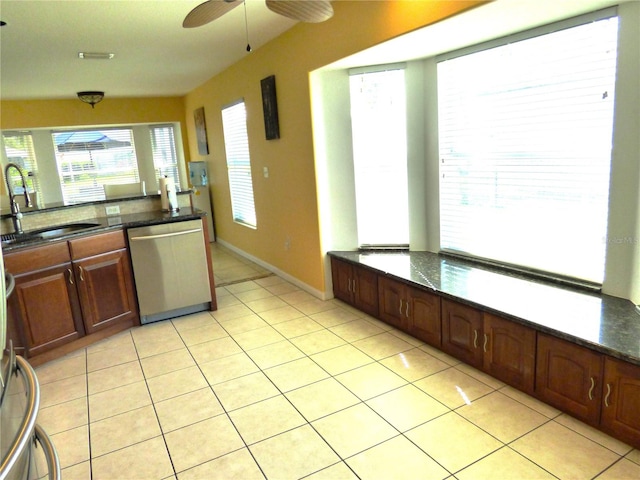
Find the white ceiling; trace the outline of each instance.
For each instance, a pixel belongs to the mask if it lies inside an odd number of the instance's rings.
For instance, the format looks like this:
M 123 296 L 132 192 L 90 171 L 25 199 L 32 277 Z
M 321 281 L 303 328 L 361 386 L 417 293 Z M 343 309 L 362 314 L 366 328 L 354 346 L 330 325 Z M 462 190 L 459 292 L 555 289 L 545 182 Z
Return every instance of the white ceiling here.
M 187 93 L 247 55 L 244 9 L 241 5 L 209 24 L 198 28 L 183 29 L 182 22 L 187 13 L 204 0 L 0 0 L 0 19 L 8 23 L 0 29 L 0 99 L 44 99 L 73 98 L 80 90 L 102 90 L 110 97 L 180 96 Z M 346 68 L 351 66 L 377 64 L 426 57 L 621 2 L 613 0 L 499 0 L 372 48 L 336 63 L 332 67 Z M 277 15 L 266 8 L 263 0 L 247 0 L 249 39 L 254 51 L 296 24 L 293 20 Z M 114 60 L 79 60 L 77 54 L 82 51 L 115 53 Z
M 8 24 L 0 29 L 0 98 L 5 99 L 54 99 L 75 97 L 77 90 L 102 90 L 110 97 L 135 97 L 184 95 L 247 55 L 244 9 L 241 5 L 209 24 L 198 28 L 184 29 L 181 23 L 189 11 L 205 0 L 0 0 L 0 19 Z M 247 14 L 250 43 L 253 51 L 298 23 L 267 10 L 263 0 L 247 0 Z M 116 54 L 113 60 L 79 60 L 77 54 L 81 52 L 110 52 Z

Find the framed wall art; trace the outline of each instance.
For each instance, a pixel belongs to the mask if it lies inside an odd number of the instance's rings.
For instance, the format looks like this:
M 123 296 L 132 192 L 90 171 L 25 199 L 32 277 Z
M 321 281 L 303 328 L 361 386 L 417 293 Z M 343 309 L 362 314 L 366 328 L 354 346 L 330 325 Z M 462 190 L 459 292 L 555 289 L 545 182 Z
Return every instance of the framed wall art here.
M 265 129 L 265 135 L 267 140 L 277 139 L 280 138 L 279 124 L 277 102 L 276 93 L 275 76 L 271 75 L 261 80 L 261 88 L 263 105 L 263 109 Z
M 200 107 L 194 111 L 194 117 L 196 130 L 198 149 L 199 155 L 207 155 L 209 152 L 207 136 L 205 116 L 204 107 Z

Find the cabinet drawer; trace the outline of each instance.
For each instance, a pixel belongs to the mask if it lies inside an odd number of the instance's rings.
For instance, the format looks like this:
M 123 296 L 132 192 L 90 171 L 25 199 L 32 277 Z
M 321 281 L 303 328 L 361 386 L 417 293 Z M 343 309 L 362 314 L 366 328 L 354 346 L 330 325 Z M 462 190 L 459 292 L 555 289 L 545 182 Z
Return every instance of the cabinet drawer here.
M 75 239 L 69 241 L 69 248 L 71 252 L 71 258 L 75 260 L 125 248 L 126 244 L 124 230 L 116 230 L 105 233 L 96 235 L 92 235 Z
M 24 249 L 18 251 L 5 254 L 4 258 L 5 268 L 14 275 L 19 275 L 23 273 L 38 271 L 52 266 L 70 262 L 70 257 L 67 242 L 65 241 L 47 245 Z

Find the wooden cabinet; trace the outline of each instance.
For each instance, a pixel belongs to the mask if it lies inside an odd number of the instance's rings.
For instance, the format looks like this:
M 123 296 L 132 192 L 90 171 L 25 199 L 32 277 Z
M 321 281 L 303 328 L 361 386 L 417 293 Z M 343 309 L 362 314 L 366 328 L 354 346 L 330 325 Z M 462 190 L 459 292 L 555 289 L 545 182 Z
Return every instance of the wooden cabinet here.
M 378 318 L 430 344 L 510 385 L 535 396 L 541 400 L 640 449 L 640 367 L 550 335 L 539 332 L 522 324 L 460 303 L 427 290 L 412 286 L 410 281 L 403 282 L 379 272 L 377 276 L 377 289 L 369 285 L 367 292 L 377 291 L 379 301 Z M 354 286 L 363 280 L 357 278 L 358 266 L 332 258 L 334 292 L 336 296 L 364 310 L 356 304 Z M 361 270 L 374 278 L 376 274 L 367 269 Z
M 73 240 L 69 243 L 82 311 L 85 330 L 87 334 L 92 333 L 107 327 L 116 322 L 136 319 L 138 316 L 129 257 L 127 253 L 124 234 L 121 230 Z
M 20 337 L 17 342 L 19 347 L 24 347 L 24 355 L 31 357 L 44 353 L 119 322 L 136 323 L 138 316 L 130 264 L 123 231 L 119 230 L 102 234 L 7 253 L 4 258 L 6 267 L 16 278 L 16 288 L 8 303 L 11 320 Z
M 15 290 L 8 303 L 8 310 L 20 338 L 13 339 L 16 346 L 24 348 L 24 355 L 31 356 L 45 352 L 76 339 L 84 334 L 81 311 L 67 244 L 63 243 L 49 245 L 6 254 L 4 259 L 6 269 L 14 275 L 16 283 Z
M 442 300 L 442 350 L 484 371 L 508 384 L 528 393 L 533 393 L 535 364 L 536 332 L 527 327 L 477 309 L 448 300 Z
M 483 350 L 484 356 L 483 367 L 486 372 L 510 385 L 528 393 L 532 394 L 534 390 L 536 343 L 536 333 L 533 329 L 485 312 L 483 326 Z
M 335 297 L 340 299 L 373 316 L 378 316 L 378 278 L 377 274 L 363 267 L 360 267 L 332 258 L 332 278 Z
M 441 339 L 440 296 L 410 286 L 384 276 L 378 276 L 379 305 L 379 318 L 388 323 L 411 334 L 417 338 L 440 348 Z
M 383 276 L 379 276 L 378 281 L 379 309 L 379 318 L 389 324 L 404 331 L 408 331 L 409 327 L 409 303 L 407 299 L 407 287 L 401 283 Z
M 445 299 L 442 299 L 442 350 L 463 361 L 478 368 L 482 368 L 483 364 L 482 335 L 483 327 L 483 316 L 480 310 Z
M 602 395 L 603 363 L 602 355 L 588 349 L 548 335 L 538 334 L 535 394 L 544 401 L 592 425 L 596 425 L 599 420 Z
M 604 370 L 603 397 L 601 411 L 601 427 L 609 433 L 631 444 L 640 449 L 640 367 L 608 357 L 605 357 Z

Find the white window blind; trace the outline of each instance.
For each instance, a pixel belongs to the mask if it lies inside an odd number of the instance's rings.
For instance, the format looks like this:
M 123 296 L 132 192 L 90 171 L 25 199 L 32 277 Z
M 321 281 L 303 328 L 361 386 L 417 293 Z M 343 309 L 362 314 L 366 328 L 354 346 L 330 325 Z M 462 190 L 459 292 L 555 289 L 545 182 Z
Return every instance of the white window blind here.
M 608 207 L 609 174 L 611 157 L 617 48 L 617 16 L 602 19 L 451 59 L 438 64 L 439 147 L 441 164 L 440 195 L 441 249 L 595 283 L 603 281 Z
M 394 65 L 387 69 L 380 67 L 364 72 L 350 72 L 350 97 L 358 240 L 361 247 L 409 246 L 407 157 L 406 104 L 405 72 L 403 66 Z
M 3 143 L 7 162 L 17 164 L 23 172 L 32 203 L 38 204 L 42 196 L 38 174 L 37 161 L 34 148 L 31 131 L 7 131 L 3 133 Z M 23 194 L 22 181 L 18 172 L 14 169 L 9 169 L 9 178 L 14 194 Z M 21 201 L 19 206 L 24 207 Z
M 246 112 L 244 100 L 222 109 L 223 128 L 232 206 L 233 221 L 255 228 L 257 224 L 252 181 L 250 156 L 246 123 Z
M 103 184 L 114 184 L 139 183 L 139 178 L 132 131 L 131 129 L 110 129 L 106 130 L 81 130 L 58 132 L 52 134 L 55 147 L 56 158 L 65 205 L 91 201 L 105 200 Z
M 150 132 L 154 166 L 157 178 L 165 176 L 173 180 L 175 185 L 180 186 L 177 158 L 174 137 L 174 127 L 171 125 L 155 125 L 150 127 Z

